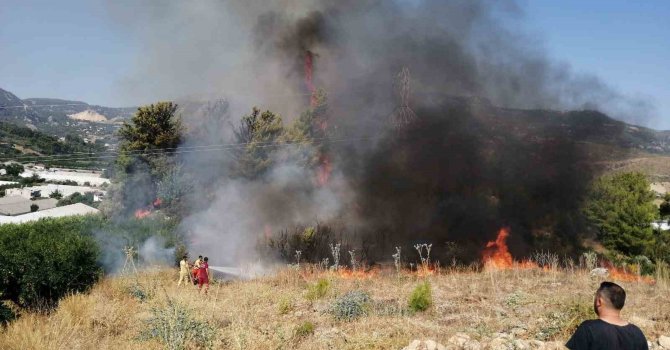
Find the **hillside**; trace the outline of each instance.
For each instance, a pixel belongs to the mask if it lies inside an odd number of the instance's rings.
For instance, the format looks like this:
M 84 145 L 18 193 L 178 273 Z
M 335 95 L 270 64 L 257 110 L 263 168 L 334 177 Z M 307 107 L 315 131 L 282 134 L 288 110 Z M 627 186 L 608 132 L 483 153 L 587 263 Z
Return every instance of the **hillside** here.
M 122 121 L 130 117 L 137 109 L 133 107 L 125 108 L 118 108 L 90 105 L 84 102 L 47 98 L 33 98 L 21 99 L 8 91 L 0 89 L 0 121 L 12 123 L 22 126 L 26 126 L 48 134 L 63 137 L 69 134 L 76 134 L 91 139 L 104 139 L 109 142 Z M 87 118 L 72 118 L 71 115 L 76 115 L 85 112 L 95 116 L 99 115 L 103 117 Z
M 562 345 L 581 321 L 594 318 L 591 300 L 601 278 L 590 277 L 587 271 L 576 267 L 544 271 L 540 269 L 523 269 L 478 271 L 466 268 L 447 270 L 424 277 L 406 270 L 398 274 L 393 269 L 352 275 L 350 270 L 338 273 L 302 265 L 301 269 L 284 268 L 265 277 L 248 280 L 221 281 L 212 285 L 207 296 L 200 294 L 194 286 L 176 287 L 177 269 L 150 270 L 134 275 L 108 277 L 93 288 L 90 293 L 72 295 L 61 301 L 58 309 L 49 315 L 25 314 L 0 334 L 0 347 L 4 349 L 191 349 L 199 348 L 232 349 L 385 349 L 404 349 L 414 340 L 432 340 L 454 349 L 563 349 Z M 667 280 L 651 284 L 640 282 L 621 282 L 628 295 L 623 317 L 639 326 L 652 344 L 651 349 L 661 349 L 658 345 L 659 336 L 670 336 L 670 297 Z M 426 311 L 409 311 L 408 302 L 413 289 L 423 281 L 429 281 L 432 293 L 432 303 Z
M 26 155 L 51 155 L 68 154 L 86 152 L 101 152 L 105 150 L 104 144 L 99 143 L 87 143 L 82 139 L 75 135 L 68 135 L 62 138 L 55 137 L 27 127 L 18 126 L 14 124 L 5 122 L 0 122 L 0 161 L 10 160 L 18 156 L 24 157 L 20 161 L 25 162 L 30 160 Z

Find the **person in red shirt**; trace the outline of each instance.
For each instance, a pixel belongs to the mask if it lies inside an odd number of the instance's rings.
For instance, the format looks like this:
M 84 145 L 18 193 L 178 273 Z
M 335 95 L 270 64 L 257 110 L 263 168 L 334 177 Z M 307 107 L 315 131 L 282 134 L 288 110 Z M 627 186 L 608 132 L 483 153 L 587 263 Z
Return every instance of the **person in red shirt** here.
M 207 294 L 209 286 L 209 276 L 208 257 L 205 257 L 199 266 L 198 271 L 198 279 L 199 291 L 202 290 L 203 285 L 205 285 L 204 293 Z

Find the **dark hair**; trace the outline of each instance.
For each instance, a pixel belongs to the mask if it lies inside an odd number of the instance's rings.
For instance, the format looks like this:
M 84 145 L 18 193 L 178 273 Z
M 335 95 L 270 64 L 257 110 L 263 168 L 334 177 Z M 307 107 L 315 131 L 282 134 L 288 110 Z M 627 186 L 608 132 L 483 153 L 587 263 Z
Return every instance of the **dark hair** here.
M 205 261 L 207 262 L 208 261 L 208 257 L 205 257 L 204 260 Z
M 187 259 L 187 255 L 183 255 L 183 259 Z
M 626 294 L 623 288 L 617 284 L 610 282 L 602 282 L 597 292 L 599 296 L 607 300 L 611 306 L 620 311 L 624 306 L 625 302 Z
M 198 258 L 201 259 L 204 257 L 201 255 L 199 255 Z

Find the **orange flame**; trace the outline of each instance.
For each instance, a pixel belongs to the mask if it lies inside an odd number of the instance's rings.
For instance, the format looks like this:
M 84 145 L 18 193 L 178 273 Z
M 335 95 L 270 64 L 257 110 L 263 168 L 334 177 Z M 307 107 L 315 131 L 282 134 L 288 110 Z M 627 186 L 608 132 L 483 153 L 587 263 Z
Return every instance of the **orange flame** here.
M 376 268 L 368 269 L 370 270 L 360 269 L 354 270 L 346 268 L 341 268 L 337 270 L 337 274 L 340 278 L 347 279 L 367 279 L 374 278 L 378 274 L 378 270 Z
M 135 218 L 140 219 L 142 219 L 150 215 L 151 213 L 152 212 L 148 209 L 137 209 L 134 214 Z
M 330 160 L 328 156 L 323 153 L 320 158 L 320 163 L 317 172 L 317 182 L 319 186 L 323 186 L 327 184 L 329 180 L 332 170 L 332 166 Z
M 482 253 L 482 259 L 486 268 L 502 269 L 521 268 L 526 269 L 539 267 L 535 262 L 528 260 L 521 261 L 519 262 L 514 260 L 507 246 L 506 241 L 510 233 L 509 228 L 503 227 L 499 231 L 495 241 L 489 241 Z
M 610 277 L 615 280 L 619 281 L 628 282 L 644 282 L 650 284 L 654 284 L 655 280 L 648 276 L 642 276 L 625 270 L 620 268 L 615 267 L 611 262 L 605 262 L 604 264 L 608 271 Z
M 500 269 L 508 269 L 513 267 L 514 263 L 512 256 L 508 250 L 506 240 L 509 235 L 509 228 L 501 228 L 499 231 L 495 241 L 489 241 L 486 246 L 482 254 L 482 258 L 485 266 Z
M 314 108 L 317 104 L 316 91 L 313 82 L 313 61 L 314 55 L 311 51 L 307 50 L 305 53 L 304 72 L 305 70 L 305 83 L 310 94 L 310 107 Z

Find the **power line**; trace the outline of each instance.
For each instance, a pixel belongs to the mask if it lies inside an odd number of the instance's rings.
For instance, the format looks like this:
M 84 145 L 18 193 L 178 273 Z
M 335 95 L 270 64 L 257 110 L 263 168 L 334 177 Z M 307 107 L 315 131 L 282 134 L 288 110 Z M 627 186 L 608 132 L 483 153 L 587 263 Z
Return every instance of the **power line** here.
M 274 142 L 261 144 L 252 142 L 250 143 L 246 143 L 232 144 L 224 146 L 200 149 L 181 149 L 177 148 L 168 151 L 158 150 L 154 150 L 143 153 L 135 154 L 130 155 L 152 155 L 167 154 L 171 155 L 193 153 L 219 151 L 228 151 L 242 148 L 253 144 L 260 148 L 278 147 L 282 147 L 305 144 L 312 145 L 320 145 L 328 143 L 340 143 L 350 141 L 362 141 L 370 140 L 381 137 L 381 135 L 377 136 L 361 138 L 351 138 L 330 140 L 324 139 L 320 142 L 302 142 L 280 143 Z M 118 154 L 114 155 L 107 155 L 95 156 L 51 159 L 53 161 L 93 160 L 110 159 L 116 158 Z M 31 162 L 48 161 L 50 160 L 36 159 L 31 159 Z M 18 162 L 21 164 L 29 164 L 26 162 Z

